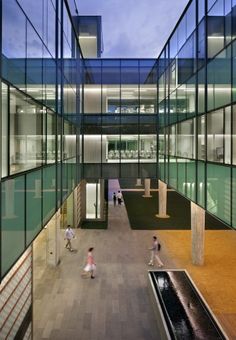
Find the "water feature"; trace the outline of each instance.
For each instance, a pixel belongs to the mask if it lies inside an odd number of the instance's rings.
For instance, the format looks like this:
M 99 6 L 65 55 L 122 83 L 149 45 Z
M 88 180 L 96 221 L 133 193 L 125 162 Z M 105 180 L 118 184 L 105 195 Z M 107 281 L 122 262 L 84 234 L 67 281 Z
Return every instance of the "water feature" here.
M 192 339 L 201 339 L 214 340 L 227 339 L 217 322 L 201 297 L 185 271 L 172 270 L 174 271 L 150 271 L 149 274 L 162 312 L 169 334 L 167 338 L 172 339 Z

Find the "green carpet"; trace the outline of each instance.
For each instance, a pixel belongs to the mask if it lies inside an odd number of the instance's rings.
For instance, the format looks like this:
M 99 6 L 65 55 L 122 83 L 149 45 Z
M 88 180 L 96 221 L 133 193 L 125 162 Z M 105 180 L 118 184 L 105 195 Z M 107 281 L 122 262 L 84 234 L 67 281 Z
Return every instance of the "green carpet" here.
M 147 230 L 153 230 L 157 229 L 162 230 L 191 230 L 190 209 L 190 202 L 182 196 L 176 192 L 168 192 L 168 196 L 167 203 L 168 201 L 167 212 L 170 218 L 166 219 L 161 219 L 156 217 L 158 210 L 158 192 L 151 192 L 152 198 L 142 198 L 143 192 L 126 192 L 122 192 L 128 215 L 130 223 L 132 229 Z M 230 228 L 207 213 L 206 214 L 206 230 L 219 230 L 228 229 Z
M 108 221 L 84 221 L 83 223 L 82 221 L 81 229 L 107 229 Z

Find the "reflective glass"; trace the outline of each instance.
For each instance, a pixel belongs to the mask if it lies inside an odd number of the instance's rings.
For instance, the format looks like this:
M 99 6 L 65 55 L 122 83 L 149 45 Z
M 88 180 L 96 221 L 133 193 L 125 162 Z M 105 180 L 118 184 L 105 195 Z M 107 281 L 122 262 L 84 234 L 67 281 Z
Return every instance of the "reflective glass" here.
M 6 273 L 15 262 L 19 256 L 23 252 L 25 245 L 25 177 L 23 176 L 8 180 L 1 184 L 1 264 L 2 276 Z
M 230 188 L 231 184 L 230 175 L 230 167 L 220 166 L 222 165 L 207 164 L 207 184 L 206 188 L 207 192 L 207 210 L 211 213 L 215 215 L 227 223 L 230 223 L 231 207 L 231 201 Z
M 27 247 L 38 233 L 41 229 L 42 225 L 42 183 L 41 170 L 31 172 L 26 175 L 26 241 Z
M 44 167 L 42 170 L 42 175 L 43 181 L 42 185 L 43 205 L 43 223 L 45 223 L 52 217 L 55 212 L 56 208 L 56 167 L 57 166 L 53 165 L 52 166 Z

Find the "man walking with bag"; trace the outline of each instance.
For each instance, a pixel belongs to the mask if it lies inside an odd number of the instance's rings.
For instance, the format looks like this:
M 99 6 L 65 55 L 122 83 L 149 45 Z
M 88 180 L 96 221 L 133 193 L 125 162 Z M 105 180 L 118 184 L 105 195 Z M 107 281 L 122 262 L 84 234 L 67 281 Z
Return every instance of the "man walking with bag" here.
M 76 237 L 75 236 L 74 231 L 72 230 L 70 225 L 69 224 L 65 232 L 65 240 L 67 240 L 67 242 L 65 246 L 65 248 L 70 249 L 68 250 L 73 251 L 71 243 L 72 238 Z
M 153 266 L 154 264 L 154 258 L 156 259 L 158 266 L 159 267 L 163 267 L 164 265 L 161 260 L 159 256 L 158 255 L 158 251 L 160 250 L 160 246 L 157 240 L 157 237 L 155 236 L 153 236 L 153 244 L 151 248 L 148 249 L 151 250 L 151 256 L 150 260 L 148 264 L 149 266 Z

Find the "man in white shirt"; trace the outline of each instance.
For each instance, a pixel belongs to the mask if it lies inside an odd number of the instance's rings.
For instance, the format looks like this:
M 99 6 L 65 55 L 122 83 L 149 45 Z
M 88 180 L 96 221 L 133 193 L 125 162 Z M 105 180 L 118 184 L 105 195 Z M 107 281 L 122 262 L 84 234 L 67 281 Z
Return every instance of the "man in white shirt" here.
M 118 205 L 121 205 L 122 201 L 122 195 L 120 191 L 119 190 L 116 196 L 118 201 Z
M 65 246 L 65 248 L 70 249 L 68 250 L 73 251 L 71 244 L 71 239 L 75 237 L 74 231 L 72 230 L 70 225 L 69 224 L 65 232 L 65 240 L 67 240 L 67 242 Z
M 151 254 L 150 263 L 149 261 L 148 265 L 153 266 L 154 264 L 154 258 L 156 259 L 158 266 L 159 267 L 163 267 L 163 264 L 159 256 L 158 255 L 158 241 L 156 236 L 153 236 L 153 244 L 151 248 L 148 249 L 151 250 Z

